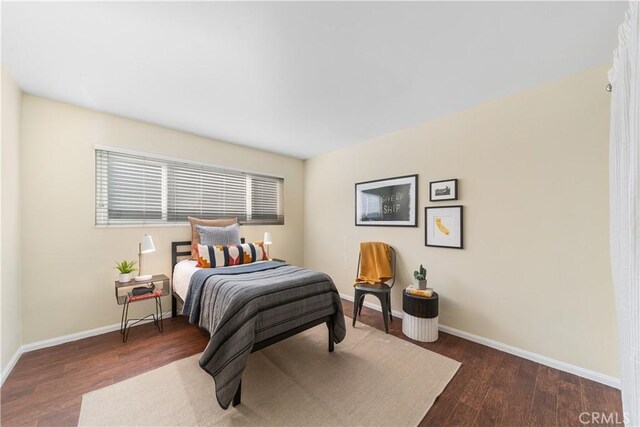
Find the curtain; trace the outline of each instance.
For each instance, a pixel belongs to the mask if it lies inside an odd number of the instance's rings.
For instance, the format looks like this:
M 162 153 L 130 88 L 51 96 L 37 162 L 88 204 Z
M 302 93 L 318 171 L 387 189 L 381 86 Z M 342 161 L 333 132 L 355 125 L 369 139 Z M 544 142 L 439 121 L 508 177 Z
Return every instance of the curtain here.
M 640 13 L 638 1 L 631 1 L 623 23 L 619 29 L 619 43 L 614 55 L 613 67 L 609 72 L 609 80 L 612 86 L 610 138 L 610 173 L 611 259 L 613 280 L 615 289 L 620 348 L 620 368 L 624 417 L 627 425 L 640 426 L 640 208 L 639 204 L 640 194 L 639 170 L 640 164 L 640 39 L 639 29 Z

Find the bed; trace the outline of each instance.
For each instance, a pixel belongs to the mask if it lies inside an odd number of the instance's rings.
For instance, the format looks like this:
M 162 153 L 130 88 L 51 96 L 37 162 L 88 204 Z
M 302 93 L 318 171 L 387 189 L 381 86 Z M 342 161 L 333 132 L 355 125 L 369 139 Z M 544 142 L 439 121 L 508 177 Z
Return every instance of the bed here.
M 190 258 L 191 241 L 172 242 L 173 275 L 172 280 L 172 316 L 178 315 L 178 304 L 182 306 L 180 314 L 188 316 L 190 323 L 197 324 L 208 331 L 211 337 L 200 359 L 200 366 L 214 378 L 218 403 L 224 409 L 241 404 L 242 374 L 249 354 L 320 324 L 326 324 L 328 331 L 328 351 L 332 352 L 335 344 L 343 340 L 346 333 L 344 318 L 339 294 L 330 277 L 325 274 L 308 270 L 281 262 L 263 261 L 238 266 L 217 268 L 197 268 L 196 261 L 180 258 Z

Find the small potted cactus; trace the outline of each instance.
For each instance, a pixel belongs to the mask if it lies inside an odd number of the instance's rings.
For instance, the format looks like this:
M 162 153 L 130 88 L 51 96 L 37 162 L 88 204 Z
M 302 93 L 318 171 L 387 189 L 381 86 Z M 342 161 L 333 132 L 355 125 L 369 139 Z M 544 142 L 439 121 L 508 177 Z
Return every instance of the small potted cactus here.
M 421 263 L 419 270 L 415 271 L 414 272 L 413 277 L 414 275 L 414 281 L 418 289 L 422 289 L 423 290 L 427 288 L 427 283 L 426 276 L 427 272 Z

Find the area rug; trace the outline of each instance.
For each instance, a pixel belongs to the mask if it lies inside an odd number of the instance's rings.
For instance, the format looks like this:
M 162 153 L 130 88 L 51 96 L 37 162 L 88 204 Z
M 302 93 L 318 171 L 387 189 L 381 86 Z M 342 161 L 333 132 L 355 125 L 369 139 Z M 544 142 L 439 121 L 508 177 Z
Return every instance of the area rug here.
M 348 426 L 359 425 L 414 426 L 419 423 L 458 370 L 461 363 L 359 323 L 356 328 L 348 327 L 346 339 L 336 346 L 333 353 L 327 352 L 327 329 L 323 324 L 251 355 L 243 376 L 241 405 L 224 410 L 218 406 L 214 392 L 214 380 L 198 366 L 199 355 L 192 356 L 107 387 L 83 395 L 79 426 L 210 426 L 254 425 L 267 426 Z

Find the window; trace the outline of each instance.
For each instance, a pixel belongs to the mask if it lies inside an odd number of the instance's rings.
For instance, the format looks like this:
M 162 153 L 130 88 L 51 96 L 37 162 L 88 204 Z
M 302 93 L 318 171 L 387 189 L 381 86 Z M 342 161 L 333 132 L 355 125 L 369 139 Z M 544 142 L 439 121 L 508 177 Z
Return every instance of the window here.
M 96 148 L 96 225 L 172 224 L 186 222 L 188 216 L 203 218 L 222 218 L 237 217 L 239 222 L 245 224 L 284 224 L 284 211 L 283 204 L 284 182 L 282 178 L 226 169 L 197 163 L 129 153 L 108 149 Z

